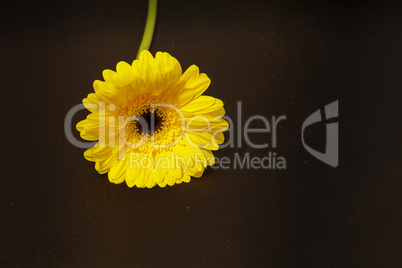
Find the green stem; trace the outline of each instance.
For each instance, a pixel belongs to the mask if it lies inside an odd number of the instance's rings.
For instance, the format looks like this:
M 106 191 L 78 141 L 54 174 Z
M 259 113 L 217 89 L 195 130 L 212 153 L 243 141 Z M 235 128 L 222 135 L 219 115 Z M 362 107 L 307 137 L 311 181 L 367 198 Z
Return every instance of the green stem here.
M 137 58 L 138 59 L 140 54 L 142 50 L 149 50 L 152 40 L 155 26 L 157 10 L 157 0 L 149 0 L 148 11 L 146 23 L 144 32 L 140 47 L 138 51 Z

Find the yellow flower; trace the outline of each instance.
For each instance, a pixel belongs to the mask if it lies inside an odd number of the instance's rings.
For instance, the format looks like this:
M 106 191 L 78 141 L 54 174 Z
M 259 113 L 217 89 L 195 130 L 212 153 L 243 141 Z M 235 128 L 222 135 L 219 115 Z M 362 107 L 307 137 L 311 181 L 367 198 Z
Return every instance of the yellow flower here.
M 191 177 L 200 177 L 207 165 L 213 165 L 215 160 L 211 150 L 217 150 L 224 140 L 223 132 L 228 128 L 228 122 L 221 118 L 225 112 L 222 101 L 213 97 L 202 95 L 211 82 L 205 73 L 199 73 L 198 66 L 192 65 L 183 74 L 179 62 L 167 53 L 157 52 L 155 58 L 145 49 L 131 65 L 125 62 L 118 62 L 116 72 L 109 70 L 103 70 L 104 81 L 95 80 L 94 84 L 95 93 L 91 93 L 82 101 L 86 108 L 91 112 L 86 119 L 77 124 L 77 129 L 84 140 L 98 141 L 94 147 L 87 150 L 84 155 L 87 160 L 96 162 L 95 167 L 100 174 L 108 173 L 109 181 L 115 183 L 121 183 L 125 181 L 129 187 L 137 186 L 151 188 L 157 184 L 162 187 L 190 181 Z

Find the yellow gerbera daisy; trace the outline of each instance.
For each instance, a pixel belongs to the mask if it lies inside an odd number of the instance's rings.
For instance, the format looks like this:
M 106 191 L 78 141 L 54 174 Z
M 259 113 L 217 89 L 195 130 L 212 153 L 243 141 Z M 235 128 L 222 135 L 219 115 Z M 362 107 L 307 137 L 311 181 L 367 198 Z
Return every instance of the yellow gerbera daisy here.
M 183 74 L 179 62 L 167 53 L 158 52 L 154 58 L 149 51 L 143 50 L 138 59 L 130 65 L 125 62 L 118 62 L 116 72 L 109 70 L 103 70 L 104 81 L 95 80 L 94 84 L 95 93 L 91 93 L 82 101 L 86 108 L 91 112 L 86 119 L 77 124 L 77 129 L 84 140 L 98 141 L 94 147 L 87 150 L 84 155 L 87 160 L 96 162 L 95 167 L 99 173 L 108 173 L 109 180 L 114 183 L 121 183 L 125 181 L 129 187 L 137 186 L 151 188 L 157 184 L 162 187 L 190 181 L 191 177 L 200 177 L 203 173 L 205 166 L 214 164 L 214 157 L 211 150 L 217 150 L 224 139 L 223 132 L 228 128 L 228 124 L 222 117 L 225 113 L 222 101 L 213 97 L 202 95 L 211 82 L 205 73 L 199 73 L 198 66 L 192 65 Z

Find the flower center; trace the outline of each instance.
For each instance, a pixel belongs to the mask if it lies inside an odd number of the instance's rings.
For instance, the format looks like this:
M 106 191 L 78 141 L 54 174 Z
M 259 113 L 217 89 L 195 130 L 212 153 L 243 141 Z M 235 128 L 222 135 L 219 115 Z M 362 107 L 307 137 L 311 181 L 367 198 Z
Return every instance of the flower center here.
M 172 150 L 172 146 L 179 142 L 183 134 L 182 129 L 182 119 L 176 107 L 170 104 L 169 100 L 164 99 L 157 96 L 145 96 L 136 99 L 131 103 L 120 111 L 120 116 L 124 116 L 126 120 L 130 120 L 130 121 L 121 125 L 125 128 L 124 133 L 124 137 L 127 142 L 127 147 L 131 150 L 140 153 L 148 154 L 149 152 L 156 153 L 166 150 Z
M 151 136 L 160 131 L 164 124 L 164 117 L 163 112 L 156 108 L 155 109 L 147 108 L 142 111 L 142 112 L 139 119 L 134 121 L 135 127 L 136 125 L 137 130 L 140 135 L 147 135 L 147 134 L 151 135 Z

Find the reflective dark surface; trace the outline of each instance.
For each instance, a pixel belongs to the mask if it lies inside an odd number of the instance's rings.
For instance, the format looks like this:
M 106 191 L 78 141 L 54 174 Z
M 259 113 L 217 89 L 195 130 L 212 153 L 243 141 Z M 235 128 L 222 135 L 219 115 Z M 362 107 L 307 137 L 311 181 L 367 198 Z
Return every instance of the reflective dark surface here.
M 93 80 L 102 78 L 102 69 L 114 69 L 119 60 L 130 62 L 135 58 L 142 34 L 146 13 L 146 2 L 101 1 L 92 3 L 28 4 L 7 9 L 2 17 L 1 67 L 2 95 L 0 109 L 2 117 L 0 215 L 0 267 L 227 267 L 263 266 L 276 267 L 401 267 L 402 177 L 401 71 L 402 46 L 400 6 L 384 2 L 360 4 L 356 3 L 268 2 L 221 3 L 186 1 L 160 4 L 157 28 L 151 52 L 166 51 L 178 59 L 184 69 L 195 63 L 213 81 L 206 94 L 222 99 L 235 129 L 253 115 L 287 117 L 278 124 L 276 148 L 254 149 L 247 145 L 219 150 L 215 155 L 235 160 L 236 155 L 266 156 L 271 152 L 286 159 L 286 169 L 208 169 L 202 178 L 173 187 L 145 189 L 129 188 L 124 184 L 114 185 L 95 171 L 94 164 L 83 159 L 83 150 L 70 145 L 64 134 L 64 118 L 69 110 L 91 92 Z M 339 167 L 333 168 L 314 158 L 303 147 L 301 140 L 301 124 L 310 114 L 339 99 Z M 325 124 L 316 124 L 305 132 L 307 144 L 322 151 L 325 143 Z M 251 133 L 250 138 L 255 144 L 271 143 L 271 134 Z M 87 112 L 81 111 L 73 119 L 73 125 L 85 118 Z M 242 123 L 238 117 L 238 100 L 242 102 Z M 249 126 L 263 127 L 260 120 Z

